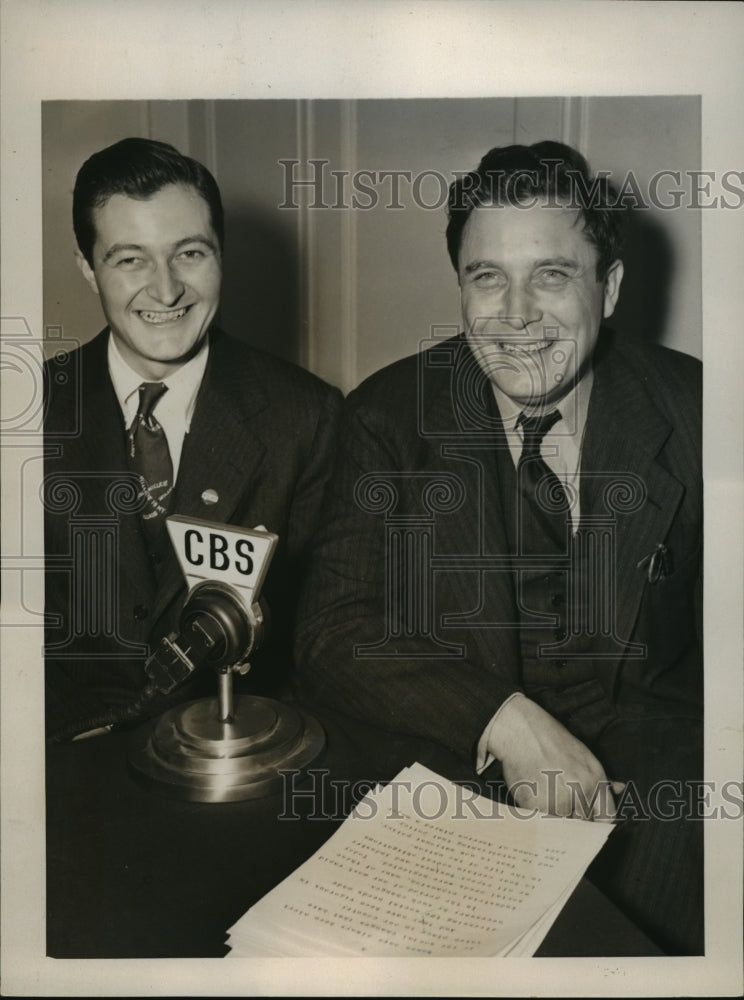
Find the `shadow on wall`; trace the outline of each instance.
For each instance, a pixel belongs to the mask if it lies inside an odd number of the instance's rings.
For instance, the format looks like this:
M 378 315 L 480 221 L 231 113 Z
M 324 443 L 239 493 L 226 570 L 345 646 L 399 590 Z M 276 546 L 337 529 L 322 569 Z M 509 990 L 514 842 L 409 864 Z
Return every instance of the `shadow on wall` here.
M 620 332 L 626 332 L 653 343 L 664 343 L 669 311 L 669 297 L 674 271 L 674 251 L 667 232 L 658 222 L 639 211 L 630 213 L 624 253 L 624 276 L 618 304 L 609 324 Z
M 278 224 L 275 213 L 243 206 L 237 210 L 226 206 L 226 228 L 222 291 L 219 323 L 229 334 L 256 347 L 288 360 L 301 363 L 302 353 L 299 266 L 295 235 Z
M 300 265 L 294 228 L 287 230 L 277 219 L 276 214 L 259 207 L 242 206 L 236 209 L 226 208 L 227 227 L 221 307 L 219 321 L 228 333 L 256 347 L 296 363 L 303 363 L 303 326 L 307 321 L 303 314 L 300 284 Z M 664 343 L 674 331 L 666 331 L 669 315 L 669 297 L 675 268 L 674 251 L 668 234 L 659 222 L 639 211 L 630 214 L 624 255 L 625 273 L 619 301 L 610 323 L 618 331 L 636 335 L 650 342 Z

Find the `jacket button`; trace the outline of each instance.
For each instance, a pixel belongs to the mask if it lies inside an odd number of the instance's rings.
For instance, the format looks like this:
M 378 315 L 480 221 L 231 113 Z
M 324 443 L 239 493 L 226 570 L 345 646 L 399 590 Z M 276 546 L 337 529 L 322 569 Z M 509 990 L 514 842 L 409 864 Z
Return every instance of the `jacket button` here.
M 133 610 L 134 619 L 139 620 L 143 620 L 147 618 L 149 613 L 148 609 L 145 605 L 141 604 L 136 604 Z

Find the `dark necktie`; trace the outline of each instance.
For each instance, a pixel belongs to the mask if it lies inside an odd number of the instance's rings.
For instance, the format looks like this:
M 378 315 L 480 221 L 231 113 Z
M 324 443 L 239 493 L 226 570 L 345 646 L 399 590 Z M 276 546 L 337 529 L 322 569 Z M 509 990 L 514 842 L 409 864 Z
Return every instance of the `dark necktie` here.
M 559 545 L 563 550 L 566 542 L 566 520 L 569 509 L 569 502 L 561 482 L 542 457 L 540 449 L 544 436 L 562 416 L 558 410 L 528 417 L 521 413 L 517 423 L 523 427 L 523 447 L 517 470 L 521 495 L 528 501 L 530 511 L 545 535 L 549 538 L 553 545 Z M 535 551 L 535 546 L 525 534 L 522 546 L 522 551 Z
M 144 382 L 139 387 L 140 398 L 138 411 L 128 433 L 130 468 L 140 476 L 145 503 L 141 512 L 142 524 L 151 540 L 157 540 L 172 503 L 173 483 L 173 469 L 165 433 L 153 414 L 153 408 L 168 388 L 161 382 Z

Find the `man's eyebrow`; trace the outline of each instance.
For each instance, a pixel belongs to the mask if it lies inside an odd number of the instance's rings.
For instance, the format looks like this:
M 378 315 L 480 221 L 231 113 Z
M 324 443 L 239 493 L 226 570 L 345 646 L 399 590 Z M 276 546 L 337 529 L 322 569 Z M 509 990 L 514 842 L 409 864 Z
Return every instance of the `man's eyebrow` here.
M 194 234 L 177 240 L 170 249 L 174 252 L 186 245 L 193 243 L 202 243 L 213 251 L 216 251 L 216 243 L 203 234 Z M 135 252 L 142 253 L 147 252 L 142 245 L 132 244 L 118 243 L 111 246 L 106 252 L 103 257 L 103 263 L 107 262 L 111 257 L 121 252 Z
M 484 267 L 495 268 L 500 268 L 499 264 L 493 261 L 485 260 L 473 262 L 465 266 L 464 271 L 467 274 Z
M 571 269 L 576 270 L 579 268 L 579 264 L 577 260 L 561 257 L 551 257 L 536 262 L 534 266 L 536 267 L 555 266 L 559 266 L 565 269 Z
M 578 261 L 563 257 L 549 257 L 536 261 L 533 265 L 534 268 L 538 268 L 548 266 L 554 267 L 559 266 L 567 269 L 578 270 L 579 266 Z M 469 274 L 482 268 L 491 268 L 500 269 L 501 265 L 495 261 L 489 260 L 479 260 L 466 265 L 464 269 L 464 273 Z
M 134 244 L 124 244 L 118 243 L 112 245 L 105 253 L 102 259 L 105 264 L 111 257 L 120 252 L 131 251 L 141 252 L 144 250 L 141 246 Z
M 195 234 L 183 238 L 179 240 L 173 245 L 173 249 L 176 250 L 187 244 L 197 242 L 202 243 L 212 250 L 216 250 L 216 243 L 203 234 Z

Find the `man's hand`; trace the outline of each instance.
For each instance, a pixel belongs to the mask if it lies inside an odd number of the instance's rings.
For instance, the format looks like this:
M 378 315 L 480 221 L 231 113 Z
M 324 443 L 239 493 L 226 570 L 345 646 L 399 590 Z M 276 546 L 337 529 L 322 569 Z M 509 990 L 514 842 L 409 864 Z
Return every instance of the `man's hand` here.
M 502 762 L 505 781 L 517 805 L 557 815 L 578 817 L 592 820 L 611 821 L 616 813 L 613 792 L 618 793 L 624 788 L 623 782 L 609 782 L 602 766 L 592 753 L 562 725 L 536 703 L 520 693 L 506 702 L 494 720 L 488 739 L 488 750 Z

